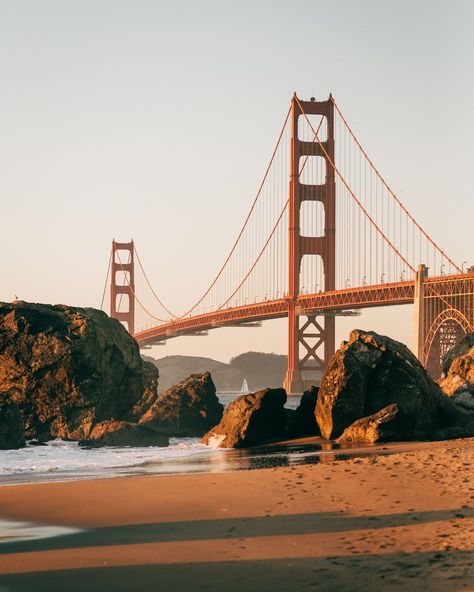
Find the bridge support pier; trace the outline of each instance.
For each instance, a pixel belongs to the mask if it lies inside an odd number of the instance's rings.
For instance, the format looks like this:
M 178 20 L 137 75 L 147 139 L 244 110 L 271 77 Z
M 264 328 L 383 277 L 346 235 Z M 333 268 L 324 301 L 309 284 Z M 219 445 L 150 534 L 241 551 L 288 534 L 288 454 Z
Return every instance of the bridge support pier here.
M 420 264 L 416 273 L 414 291 L 414 305 L 413 328 L 413 351 L 419 360 L 424 363 L 423 349 L 424 343 L 423 334 L 424 336 L 424 313 L 425 309 L 424 294 L 424 281 L 428 274 L 428 269 L 424 264 Z
M 288 366 L 283 386 L 289 395 L 300 394 L 307 388 L 312 385 L 318 384 L 327 367 L 329 360 L 334 353 L 335 345 L 335 318 L 330 316 L 320 317 L 313 315 L 303 317 L 297 316 L 294 306 L 289 307 L 288 322 Z M 300 345 L 303 355 L 300 360 Z M 305 319 L 301 325 L 301 318 Z
M 284 387 L 288 395 L 289 394 L 297 394 L 303 392 L 303 384 L 299 364 L 299 318 L 296 313 L 294 301 L 289 301 L 288 314 L 288 363 L 287 370 L 284 382 Z

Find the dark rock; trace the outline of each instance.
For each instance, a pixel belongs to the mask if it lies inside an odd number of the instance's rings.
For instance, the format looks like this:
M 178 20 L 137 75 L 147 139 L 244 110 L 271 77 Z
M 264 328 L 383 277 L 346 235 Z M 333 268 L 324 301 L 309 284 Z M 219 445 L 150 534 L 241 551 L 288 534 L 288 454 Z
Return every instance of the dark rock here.
M 147 361 L 143 361 L 143 378 L 144 388 L 142 394 L 138 400 L 128 412 L 124 416 L 123 420 L 134 421 L 138 421 L 151 407 L 156 401 L 158 396 L 157 393 L 159 378 L 158 370 L 155 365 Z
M 448 352 L 443 363 L 443 372 L 444 376 L 438 382 L 444 393 L 450 397 L 465 392 L 474 395 L 474 333 L 469 333 L 459 340 L 455 346 Z M 463 401 L 465 398 L 458 399 Z
M 317 401 L 319 388 L 315 386 L 312 386 L 304 392 L 299 405 L 291 419 L 291 427 L 289 431 L 292 437 L 298 437 L 320 435 L 319 427 L 316 421 L 315 413 L 315 409 Z
M 284 407 L 287 399 L 285 390 L 281 388 L 271 389 L 267 388 L 252 394 L 240 396 L 229 404 L 225 410 L 221 422 L 207 433 L 201 441 L 214 447 L 229 448 L 238 448 L 256 445 L 275 437 L 282 437 L 285 433 L 286 415 Z
M 451 399 L 456 405 L 469 411 L 474 411 L 474 393 L 467 391 L 457 391 L 452 397 Z
M 398 412 L 391 425 L 396 439 L 425 439 L 435 437 L 439 431 L 453 425 L 463 425 L 467 435 L 471 429 L 470 418 L 446 397 L 438 386 L 428 375 L 418 360 L 406 346 L 396 341 L 373 332 L 354 330 L 331 359 L 326 373 L 321 382 L 316 409 L 316 418 L 322 434 L 326 439 L 337 438 L 349 426 L 359 419 L 371 415 L 392 404 L 397 404 Z
M 17 404 L 13 403 L 0 404 L 0 449 L 17 449 L 25 446 L 24 425 L 23 418 Z
M 174 436 L 201 436 L 221 420 L 223 412 L 223 405 L 219 402 L 214 384 L 210 374 L 208 372 L 201 374 L 194 374 L 159 395 L 149 408 L 140 418 L 140 424 Z
M 80 441 L 81 446 L 96 448 L 106 446 L 124 446 L 137 447 L 156 446 L 165 447 L 169 445 L 169 440 L 168 436 L 142 425 L 123 421 L 107 421 L 96 425 L 90 434 L 89 439 Z
M 151 405 L 156 395 L 157 370 L 150 364 L 145 368 L 136 342 L 119 322 L 110 318 L 103 312 L 90 308 L 77 308 L 60 305 L 54 306 L 17 301 L 10 304 L 0 303 L 0 399 L 17 405 L 24 419 L 26 437 L 44 441 L 56 437 L 76 440 L 87 438 L 95 424 L 106 420 L 123 419 L 136 405 L 135 415 Z
M 398 413 L 398 408 L 396 404 L 392 404 L 385 407 L 376 413 L 372 415 L 358 420 L 345 429 L 341 436 L 337 440 L 338 443 L 352 443 L 357 442 L 372 443 L 397 439 L 397 431 L 392 428 L 392 424 Z
M 446 376 L 448 374 L 454 361 L 470 352 L 474 347 L 474 331 L 463 336 L 448 352 L 445 357 L 443 361 L 443 372 Z M 469 371 L 470 368 L 473 373 L 474 371 L 471 367 L 470 363 L 463 372 Z
M 285 407 L 284 409 L 286 417 L 284 434 L 286 438 L 295 438 L 299 437 L 295 431 L 296 409 L 289 409 Z

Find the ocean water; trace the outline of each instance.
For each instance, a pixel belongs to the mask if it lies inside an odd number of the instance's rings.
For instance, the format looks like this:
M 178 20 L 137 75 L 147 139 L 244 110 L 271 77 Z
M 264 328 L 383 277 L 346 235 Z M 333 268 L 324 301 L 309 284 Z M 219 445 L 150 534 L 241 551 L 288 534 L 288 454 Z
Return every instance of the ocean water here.
M 200 443 L 200 438 L 171 438 L 169 447 L 107 447 L 95 449 L 80 448 L 76 442 L 54 440 L 42 446 L 29 445 L 19 450 L 0 451 L 0 484 L 6 484 L 42 481 L 59 481 L 90 478 L 104 478 L 125 475 L 137 475 L 155 473 L 175 473 L 250 469 L 262 466 L 272 466 L 274 462 L 281 464 L 282 449 L 271 447 L 258 448 L 251 451 L 213 449 Z M 225 405 L 237 397 L 239 393 L 219 393 L 219 399 Z M 291 453 L 304 459 L 309 450 L 296 447 Z M 286 406 L 295 409 L 299 403 L 299 397 L 290 397 Z M 313 452 L 324 453 L 325 445 L 317 445 Z M 284 453 L 288 457 L 288 451 L 292 447 L 286 447 Z

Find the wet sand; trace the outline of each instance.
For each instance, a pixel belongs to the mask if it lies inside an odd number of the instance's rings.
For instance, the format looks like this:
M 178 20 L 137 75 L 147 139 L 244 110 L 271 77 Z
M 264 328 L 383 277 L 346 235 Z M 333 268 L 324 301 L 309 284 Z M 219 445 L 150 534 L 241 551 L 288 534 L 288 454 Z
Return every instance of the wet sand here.
M 474 439 L 398 446 L 400 451 L 389 455 L 355 457 L 349 460 L 323 460 L 316 464 L 232 472 L 138 477 L 58 483 L 5 486 L 0 489 L 0 518 L 77 528 L 80 532 L 49 538 L 1 543 L 0 548 L 0 590 L 38 592 L 162 590 L 167 591 L 222 590 L 226 591 L 295 590 L 378 590 L 441 591 L 474 590 Z

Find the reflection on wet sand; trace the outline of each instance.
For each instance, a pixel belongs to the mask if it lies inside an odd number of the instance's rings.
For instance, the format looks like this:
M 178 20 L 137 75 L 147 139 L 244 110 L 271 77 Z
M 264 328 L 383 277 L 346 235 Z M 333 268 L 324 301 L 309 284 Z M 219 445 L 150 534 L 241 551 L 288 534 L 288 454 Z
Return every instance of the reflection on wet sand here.
M 386 454 L 389 450 L 388 446 L 383 448 L 370 444 L 350 444 L 342 446 L 334 442 L 326 441 L 321 438 L 308 438 L 300 440 L 270 443 L 254 447 L 238 449 L 210 449 L 200 454 L 196 454 L 190 457 L 149 462 L 142 467 L 144 473 L 163 474 L 217 472 L 248 470 L 289 466 L 306 465 L 347 459 L 356 455 L 360 457 L 376 454 Z

